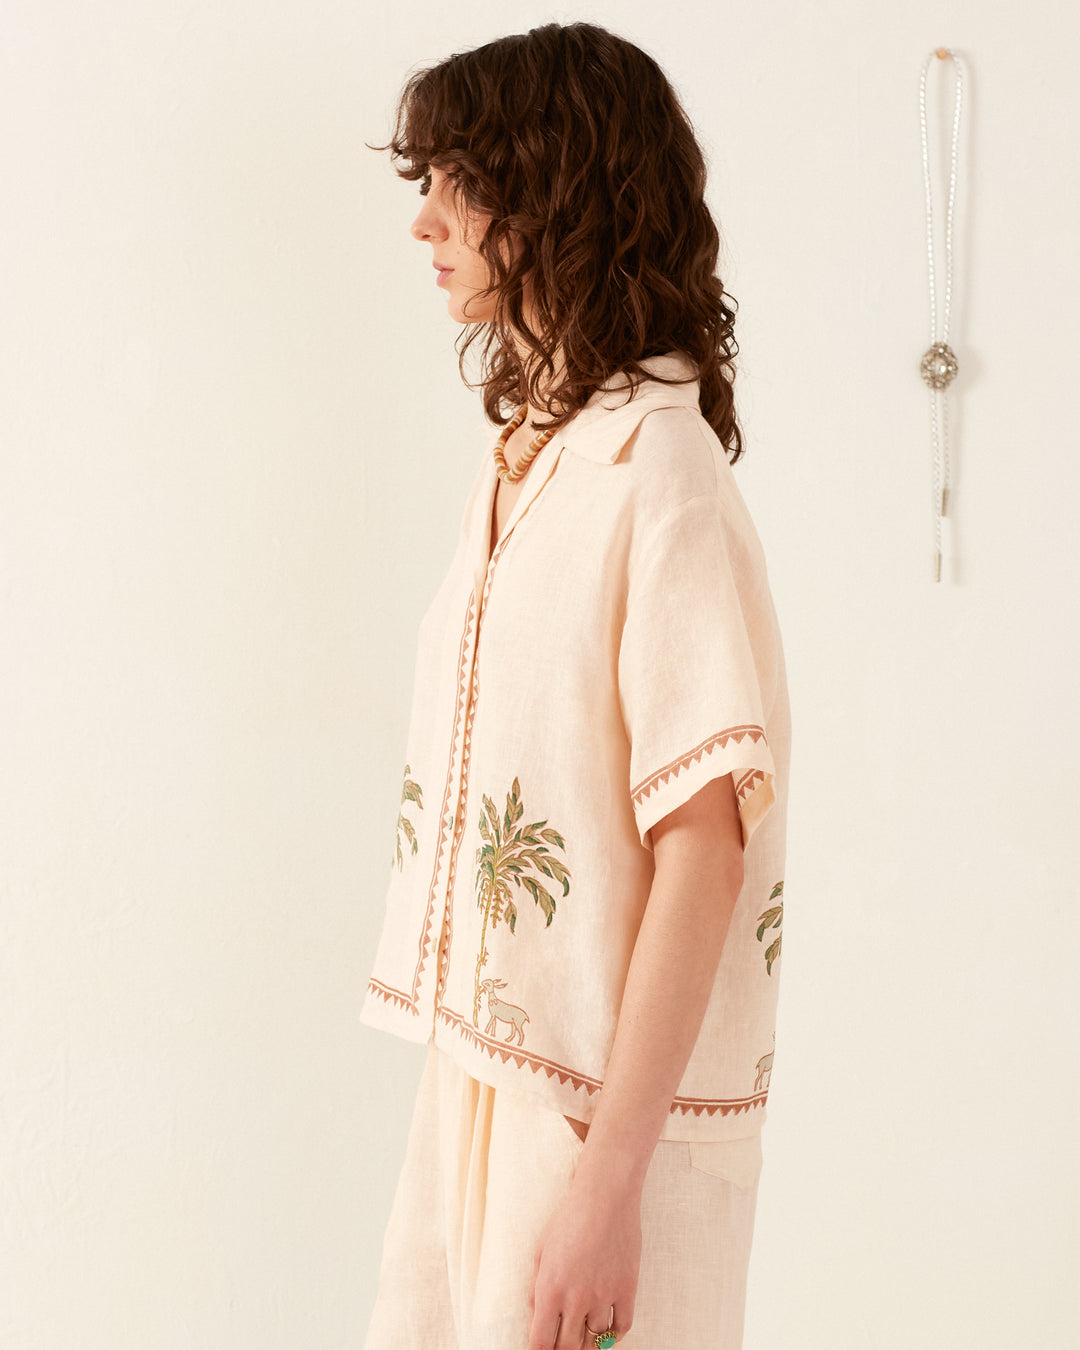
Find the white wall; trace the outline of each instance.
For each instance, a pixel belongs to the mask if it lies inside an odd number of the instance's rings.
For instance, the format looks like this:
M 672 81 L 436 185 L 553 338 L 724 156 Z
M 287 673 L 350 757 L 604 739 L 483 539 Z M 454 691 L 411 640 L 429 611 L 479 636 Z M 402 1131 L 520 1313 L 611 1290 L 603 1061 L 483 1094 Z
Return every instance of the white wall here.
M 382 912 L 417 620 L 445 566 L 483 423 L 478 397 L 460 386 L 444 299 L 407 227 L 419 200 L 363 142 L 384 140 L 394 96 L 410 66 L 551 18 L 595 18 L 652 50 L 681 90 L 709 153 L 743 347 L 739 397 L 750 450 L 738 474 L 765 541 L 789 653 L 796 731 L 781 1014 L 748 1314 L 747 1350 L 1065 1347 L 1077 1343 L 1076 908 L 1077 425 L 1071 373 L 1078 302 L 1077 17 L 1065 4 L 906 3 L 602 4 L 563 13 L 532 4 L 398 5 L 266 0 L 5 0 L 0 31 L 0 590 L 3 635 L 0 854 L 0 1345 L 5 1350 L 349 1350 L 361 1344 L 422 1051 L 360 1027 L 356 1019 Z M 968 57 L 956 323 L 956 520 L 946 584 L 928 584 L 928 398 L 916 372 L 928 325 L 916 89 L 922 57 L 943 42 Z

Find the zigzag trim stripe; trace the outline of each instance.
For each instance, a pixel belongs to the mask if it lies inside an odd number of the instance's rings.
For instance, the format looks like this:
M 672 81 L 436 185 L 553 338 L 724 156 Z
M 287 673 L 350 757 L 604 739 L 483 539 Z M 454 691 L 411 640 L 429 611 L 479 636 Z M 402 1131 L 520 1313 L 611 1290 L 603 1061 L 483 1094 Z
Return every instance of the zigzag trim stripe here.
M 478 687 L 478 682 L 475 670 L 475 651 L 471 683 L 471 690 L 465 723 L 462 748 L 460 808 L 457 815 L 457 820 L 448 863 L 447 898 L 445 909 L 445 936 L 439 956 L 436 987 L 438 1000 L 443 995 L 448 974 L 449 955 L 453 936 L 453 900 L 457 866 L 465 825 L 464 807 L 467 800 L 468 782 L 471 759 L 471 740 Z
M 512 1059 L 518 1068 L 528 1067 L 535 1073 L 542 1068 L 548 1077 L 558 1076 L 560 1083 L 570 1081 L 575 1089 L 583 1089 L 591 1095 L 601 1088 L 600 1080 L 577 1073 L 546 1058 L 529 1054 L 479 1032 L 469 1024 L 463 1016 L 443 1007 L 438 1007 L 437 1016 L 453 1028 L 468 1041 L 485 1052 L 492 1058 L 499 1058 L 504 1063 Z
M 439 835 L 436 846 L 433 870 L 424 921 L 422 926 L 417 965 L 415 969 L 412 988 L 412 1000 L 416 1001 L 422 974 L 431 942 L 431 930 L 443 854 L 450 828 L 454 821 L 453 815 L 447 817 L 453 784 L 454 753 L 468 690 L 468 683 L 465 670 L 469 636 L 472 629 L 474 612 L 473 599 L 471 595 L 459 650 L 457 695 L 450 747 L 450 755 L 439 822 Z
M 698 1118 L 703 1114 L 711 1117 L 718 1112 L 723 1116 L 741 1114 L 755 1108 L 764 1107 L 768 1092 L 737 1101 L 712 1102 L 708 1101 L 697 1102 L 676 1098 L 671 1109 L 684 1116 L 692 1114 Z
M 751 795 L 758 785 L 765 782 L 767 775 L 763 770 L 752 770 L 739 779 L 736 788 L 737 801 L 741 802 Z
M 387 1002 L 411 1012 L 415 1015 L 419 1015 L 419 1011 L 416 1001 L 407 994 L 384 984 L 372 978 L 368 983 L 368 990 Z
M 534 1074 L 542 1070 L 548 1078 L 557 1077 L 560 1083 L 570 1082 L 575 1089 L 584 1090 L 591 1096 L 603 1086 L 600 1080 L 574 1071 L 547 1058 L 527 1053 L 504 1042 L 484 1035 L 471 1026 L 462 1015 L 440 1006 L 437 1010 L 437 1017 L 455 1030 L 467 1041 L 494 1059 L 498 1058 L 504 1064 L 511 1060 L 519 1068 L 529 1068 Z M 676 1097 L 670 1109 L 671 1114 L 706 1116 L 738 1114 L 764 1105 L 768 1094 L 766 1090 L 747 1098 L 723 1100 Z
M 762 741 L 768 746 L 764 728 L 756 725 L 744 725 L 726 729 L 709 737 L 693 749 L 656 772 L 632 790 L 632 802 L 638 806 L 654 791 L 717 747 L 724 747 L 733 740 L 741 742 L 748 736 L 755 742 Z

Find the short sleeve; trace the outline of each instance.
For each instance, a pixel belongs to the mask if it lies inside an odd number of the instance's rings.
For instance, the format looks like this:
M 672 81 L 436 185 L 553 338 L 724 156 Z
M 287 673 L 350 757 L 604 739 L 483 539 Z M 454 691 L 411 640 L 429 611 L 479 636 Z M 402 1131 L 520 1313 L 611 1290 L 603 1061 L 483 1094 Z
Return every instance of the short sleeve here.
M 649 829 L 713 779 L 733 774 L 745 845 L 775 800 L 773 758 L 768 739 L 767 712 L 775 698 L 780 658 L 778 633 L 760 546 L 741 501 L 706 493 L 681 503 L 654 526 L 631 562 L 618 666 L 620 702 L 630 746 L 630 793 L 641 843 L 651 848 Z

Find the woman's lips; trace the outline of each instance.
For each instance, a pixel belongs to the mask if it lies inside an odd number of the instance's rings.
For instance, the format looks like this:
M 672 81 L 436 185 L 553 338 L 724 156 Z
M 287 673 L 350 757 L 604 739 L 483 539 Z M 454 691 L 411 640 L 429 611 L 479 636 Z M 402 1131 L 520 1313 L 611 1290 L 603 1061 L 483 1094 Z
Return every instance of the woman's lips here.
M 453 269 L 447 268 L 439 269 L 436 280 L 436 285 L 441 285 L 450 274 L 452 273 Z

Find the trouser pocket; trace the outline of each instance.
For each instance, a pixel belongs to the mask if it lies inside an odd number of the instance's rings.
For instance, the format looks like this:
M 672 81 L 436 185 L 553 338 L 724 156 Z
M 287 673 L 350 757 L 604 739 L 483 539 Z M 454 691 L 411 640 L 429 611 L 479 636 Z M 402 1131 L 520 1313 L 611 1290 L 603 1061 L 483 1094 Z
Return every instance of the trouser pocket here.
M 689 1144 L 691 1166 L 697 1170 L 705 1172 L 731 1182 L 741 1189 L 748 1189 L 759 1180 L 763 1159 L 760 1132 L 755 1135 L 739 1139 L 716 1141 L 694 1141 Z

